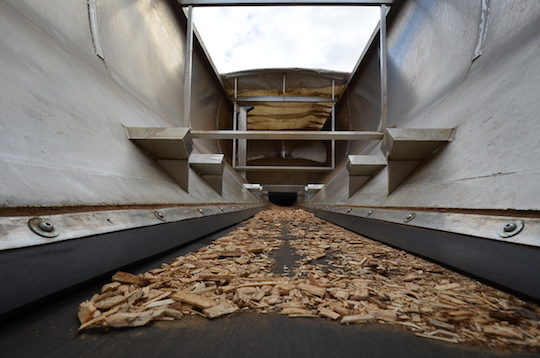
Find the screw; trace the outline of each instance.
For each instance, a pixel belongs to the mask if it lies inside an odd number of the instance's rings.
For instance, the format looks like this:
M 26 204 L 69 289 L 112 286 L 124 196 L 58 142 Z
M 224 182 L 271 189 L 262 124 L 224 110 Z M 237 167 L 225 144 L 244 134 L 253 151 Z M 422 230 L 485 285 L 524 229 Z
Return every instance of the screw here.
M 165 221 L 165 214 L 163 212 L 159 211 L 154 211 L 154 213 L 155 217 L 162 221 Z
M 517 226 L 515 222 L 514 224 L 513 222 L 511 223 L 506 223 L 503 228 L 504 232 L 511 232 L 515 230 Z
M 348 208 L 347 211 L 347 213 L 350 213 L 352 209 L 350 208 Z
M 516 221 L 512 221 L 502 224 L 497 231 L 497 233 L 500 237 L 504 238 L 508 238 L 516 235 L 522 231 L 524 227 L 524 222 L 521 220 L 514 220 Z
M 409 222 L 414 219 L 416 215 L 414 214 L 416 213 L 410 213 L 402 220 L 405 222 Z
M 46 232 L 53 232 L 54 230 L 54 226 L 51 222 L 44 220 L 46 221 L 43 221 L 39 222 L 38 227 L 42 230 Z
M 203 214 L 203 210 L 200 208 L 198 209 L 199 213 Z

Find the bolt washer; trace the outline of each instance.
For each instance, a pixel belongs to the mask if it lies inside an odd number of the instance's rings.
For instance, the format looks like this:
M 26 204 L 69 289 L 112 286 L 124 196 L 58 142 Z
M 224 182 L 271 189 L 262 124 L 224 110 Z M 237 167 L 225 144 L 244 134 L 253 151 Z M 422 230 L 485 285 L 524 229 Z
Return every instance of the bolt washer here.
M 28 225 L 31 231 L 43 237 L 49 238 L 53 238 L 59 236 L 59 232 L 51 221 L 46 218 L 35 217 L 28 220 Z
M 497 233 L 500 237 L 505 238 L 511 237 L 516 235 L 522 231 L 524 227 L 524 222 L 521 220 L 517 220 L 513 221 L 507 222 L 501 225 L 497 231 Z
M 403 223 L 404 222 L 406 223 L 411 221 L 415 218 L 416 214 L 414 213 L 410 213 L 403 219 Z
M 164 213 L 160 211 L 154 211 L 154 216 L 161 221 L 166 221 L 166 217 Z

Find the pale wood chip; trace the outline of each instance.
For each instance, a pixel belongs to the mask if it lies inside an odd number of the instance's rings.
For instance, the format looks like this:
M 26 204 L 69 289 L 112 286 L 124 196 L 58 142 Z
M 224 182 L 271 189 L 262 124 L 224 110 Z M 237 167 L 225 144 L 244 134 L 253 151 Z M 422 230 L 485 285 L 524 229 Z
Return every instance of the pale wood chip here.
M 214 318 L 221 317 L 221 316 L 233 313 L 239 310 L 238 306 L 232 303 L 228 302 L 224 302 L 220 304 L 209 308 L 204 309 L 204 314 L 209 318 Z
M 451 283 L 449 284 L 437 285 L 433 288 L 436 290 L 443 291 L 450 290 L 461 287 L 461 285 L 457 283 Z
M 91 301 L 85 301 L 80 304 L 78 313 L 78 317 L 81 324 L 82 324 L 94 318 L 95 317 L 101 313 L 99 312 Z
M 171 296 L 175 301 L 184 302 L 196 307 L 206 309 L 204 308 L 209 308 L 215 305 L 215 301 L 207 297 L 200 295 L 193 294 L 185 291 L 178 291 Z
M 299 289 L 308 293 L 321 297 L 323 297 L 327 289 L 323 287 L 319 287 L 303 283 L 301 283 L 297 285 Z
M 432 339 L 446 342 L 451 343 L 458 343 L 458 340 L 456 339 L 446 338 L 444 337 L 434 336 L 426 334 L 418 333 L 416 333 L 414 334 L 420 337 Z
M 486 326 L 482 327 L 482 328 L 485 333 L 504 337 L 511 338 L 522 339 L 523 337 L 522 333 L 517 330 L 518 329 L 513 329 L 509 327 L 505 327 L 493 325 L 489 326 Z
M 125 302 L 129 299 L 128 298 L 122 295 L 117 295 L 119 296 L 115 296 L 107 298 L 95 303 L 95 307 L 101 310 L 107 310 L 121 303 Z
M 151 321 L 156 319 L 160 317 L 164 314 L 164 310 L 149 310 L 151 311 L 135 312 L 132 313 L 128 312 L 120 312 L 106 317 L 106 325 L 113 327 L 135 327 L 142 326 L 147 324 Z
M 319 314 L 321 317 L 325 317 L 333 320 L 337 320 L 340 316 L 340 314 L 335 312 L 330 309 L 326 308 L 319 308 Z
M 340 322 L 342 324 L 346 324 L 364 322 L 368 322 L 376 320 L 375 316 L 371 314 L 359 314 L 357 315 L 353 315 L 343 316 Z
M 119 271 L 112 276 L 112 280 L 115 281 L 128 284 L 135 284 L 141 286 L 148 284 L 148 280 L 136 275 L 130 273 L 124 272 Z
M 143 305 L 144 307 L 149 309 L 152 308 L 159 307 L 172 304 L 176 302 L 175 300 L 171 299 L 165 299 L 163 300 L 159 300 L 151 302 L 146 303 Z

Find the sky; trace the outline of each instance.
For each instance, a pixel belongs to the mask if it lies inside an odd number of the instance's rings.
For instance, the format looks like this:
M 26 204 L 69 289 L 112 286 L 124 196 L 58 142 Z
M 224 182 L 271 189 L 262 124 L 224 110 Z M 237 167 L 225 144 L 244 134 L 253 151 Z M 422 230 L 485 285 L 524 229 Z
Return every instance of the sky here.
M 194 8 L 194 23 L 202 38 L 218 71 L 224 73 L 257 68 L 272 68 L 295 67 L 325 69 L 348 72 L 352 71 L 379 20 L 379 7 L 319 7 L 303 6 L 301 7 L 236 7 L 214 8 Z

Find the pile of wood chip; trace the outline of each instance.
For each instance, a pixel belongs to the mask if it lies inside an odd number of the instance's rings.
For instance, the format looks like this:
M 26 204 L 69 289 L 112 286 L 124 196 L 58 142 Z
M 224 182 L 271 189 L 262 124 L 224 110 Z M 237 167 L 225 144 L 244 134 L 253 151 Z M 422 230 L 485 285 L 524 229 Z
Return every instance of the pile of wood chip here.
M 396 325 L 412 331 L 419 336 L 442 341 L 500 348 L 540 351 L 540 307 L 407 253 L 370 240 L 322 220 L 301 209 L 269 209 L 261 212 L 233 232 L 200 249 L 140 275 L 118 272 L 112 278 L 112 282 L 103 286 L 101 292 L 81 304 L 79 309 L 80 329 L 107 327 L 131 327 L 145 325 L 154 320 L 179 320 L 184 315 L 198 315 L 209 318 L 216 318 L 239 311 L 282 314 L 291 317 L 319 317 L 338 321 L 343 324 L 380 323 Z M 299 258 L 289 272 L 275 274 L 275 251 L 284 244 L 288 244 Z M 284 231 L 295 239 L 285 242 L 282 238 Z

